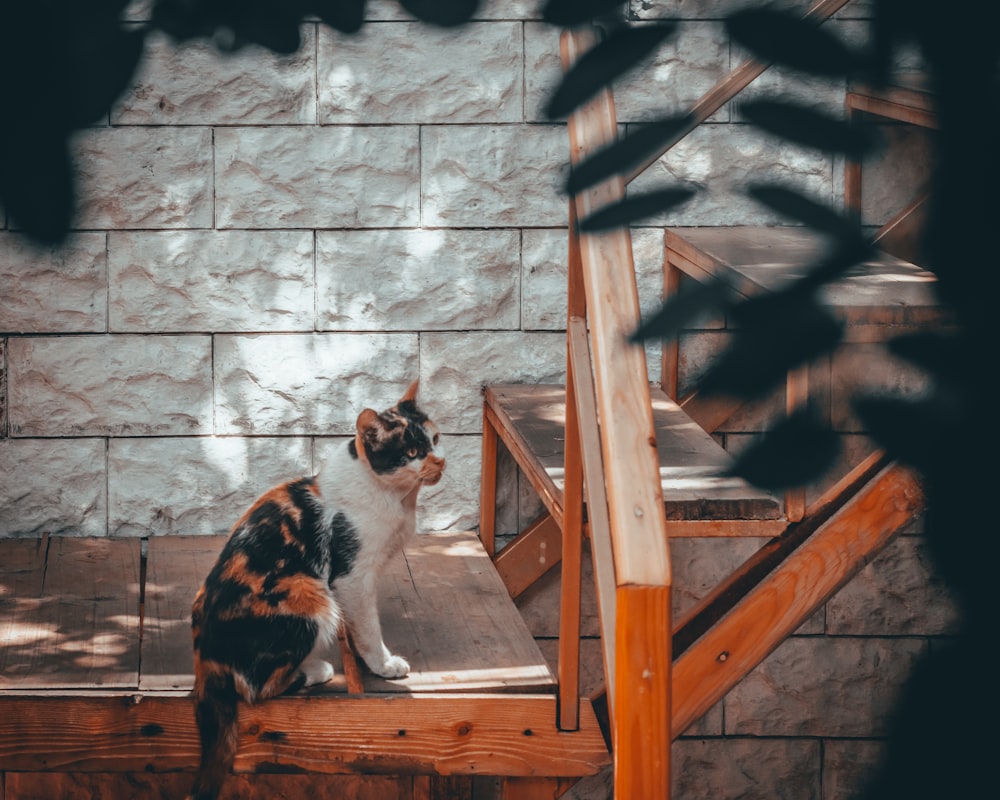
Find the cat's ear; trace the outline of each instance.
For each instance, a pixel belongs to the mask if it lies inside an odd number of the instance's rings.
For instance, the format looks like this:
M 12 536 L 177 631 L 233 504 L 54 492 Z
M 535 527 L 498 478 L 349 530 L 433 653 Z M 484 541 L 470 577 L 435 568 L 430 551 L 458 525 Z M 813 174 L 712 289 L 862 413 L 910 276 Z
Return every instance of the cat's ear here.
M 358 417 L 356 424 L 356 429 L 359 434 L 364 435 L 366 431 L 376 426 L 379 422 L 379 416 L 377 412 L 369 408 L 364 408 Z
M 380 433 L 380 422 L 378 412 L 366 407 L 359 415 L 356 422 L 355 451 L 360 459 L 369 464 L 368 453 L 368 448 L 376 446 Z
M 415 379 L 410 385 L 399 402 L 401 403 L 410 401 L 415 402 L 419 383 L 419 379 Z

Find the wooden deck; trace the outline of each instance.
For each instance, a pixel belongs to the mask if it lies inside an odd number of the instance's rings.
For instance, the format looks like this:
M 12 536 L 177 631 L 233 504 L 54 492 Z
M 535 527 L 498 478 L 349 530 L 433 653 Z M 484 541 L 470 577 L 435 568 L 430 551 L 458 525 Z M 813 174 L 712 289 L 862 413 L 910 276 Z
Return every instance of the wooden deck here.
M 597 720 L 585 701 L 580 730 L 567 734 L 556 729 L 555 678 L 475 534 L 421 534 L 381 576 L 381 610 L 386 641 L 409 660 L 413 671 L 404 679 L 389 681 L 370 674 L 342 642 L 341 652 L 329 654 L 339 673 L 328 685 L 241 709 L 241 742 L 235 772 L 335 773 L 418 775 L 580 776 L 594 773 L 610 760 Z M 0 772 L 6 773 L 11 798 L 21 772 L 123 773 L 191 771 L 196 766 L 199 748 L 189 693 L 193 684 L 189 604 L 225 538 L 176 536 L 148 540 L 47 537 L 36 540 L 0 540 L 0 717 Z

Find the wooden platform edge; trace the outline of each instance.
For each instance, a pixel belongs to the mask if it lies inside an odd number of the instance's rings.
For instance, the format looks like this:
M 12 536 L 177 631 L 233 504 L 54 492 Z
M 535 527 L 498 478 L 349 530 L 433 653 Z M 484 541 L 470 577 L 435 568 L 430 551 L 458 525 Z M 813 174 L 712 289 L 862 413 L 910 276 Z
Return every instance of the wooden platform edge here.
M 556 728 L 556 698 L 552 695 L 466 695 L 375 695 L 339 697 L 288 697 L 240 708 L 240 744 L 234 771 L 243 773 L 410 774 L 581 777 L 595 774 L 611 761 L 591 702 L 581 699 L 580 729 L 564 733 Z M 0 731 L 0 772 L 170 772 L 194 770 L 200 750 L 190 697 L 187 693 L 125 693 L 83 692 L 67 696 L 48 693 L 0 693 L 0 716 L 7 721 Z

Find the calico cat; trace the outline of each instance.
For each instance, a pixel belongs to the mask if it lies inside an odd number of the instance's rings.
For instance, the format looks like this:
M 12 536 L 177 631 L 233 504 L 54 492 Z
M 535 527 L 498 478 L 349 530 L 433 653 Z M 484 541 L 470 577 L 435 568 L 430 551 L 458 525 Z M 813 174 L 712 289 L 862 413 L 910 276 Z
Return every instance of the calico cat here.
M 201 740 L 201 762 L 191 796 L 195 800 L 215 798 L 232 766 L 238 742 L 237 713 L 239 701 L 251 703 L 330 680 L 334 668 L 320 657 L 324 650 L 334 645 L 341 620 L 346 624 L 353 646 L 372 672 L 390 679 L 407 675 L 408 661 L 389 651 L 382 638 L 375 594 L 377 570 L 414 534 L 418 489 L 439 482 L 445 465 L 437 428 L 416 404 L 416 380 L 394 407 L 380 413 L 367 408 L 358 416 L 355 437 L 337 450 L 319 477 L 293 479 L 266 492 L 240 518 L 193 602 L 192 623 L 195 673 L 195 716 Z

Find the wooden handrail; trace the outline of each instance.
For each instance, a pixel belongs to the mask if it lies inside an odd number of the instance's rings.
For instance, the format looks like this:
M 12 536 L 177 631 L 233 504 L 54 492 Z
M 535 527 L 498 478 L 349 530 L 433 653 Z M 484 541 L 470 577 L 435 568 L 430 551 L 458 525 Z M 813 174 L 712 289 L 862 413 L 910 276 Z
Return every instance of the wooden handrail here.
M 597 420 L 580 419 L 580 426 L 598 425 L 615 575 L 613 722 L 615 797 L 670 797 L 670 630 L 671 568 L 644 349 L 627 341 L 640 319 L 630 235 L 626 228 L 598 234 L 579 234 L 574 224 L 569 232 L 578 250 L 585 295 Z M 576 164 L 616 137 L 616 117 L 610 92 L 606 89 L 570 116 L 568 123 L 571 162 Z M 625 181 L 618 175 L 573 197 L 575 216 L 580 219 L 625 195 Z M 597 41 L 591 31 L 577 30 L 562 33 L 560 53 L 566 69 Z M 564 537 L 577 534 L 564 526 Z

